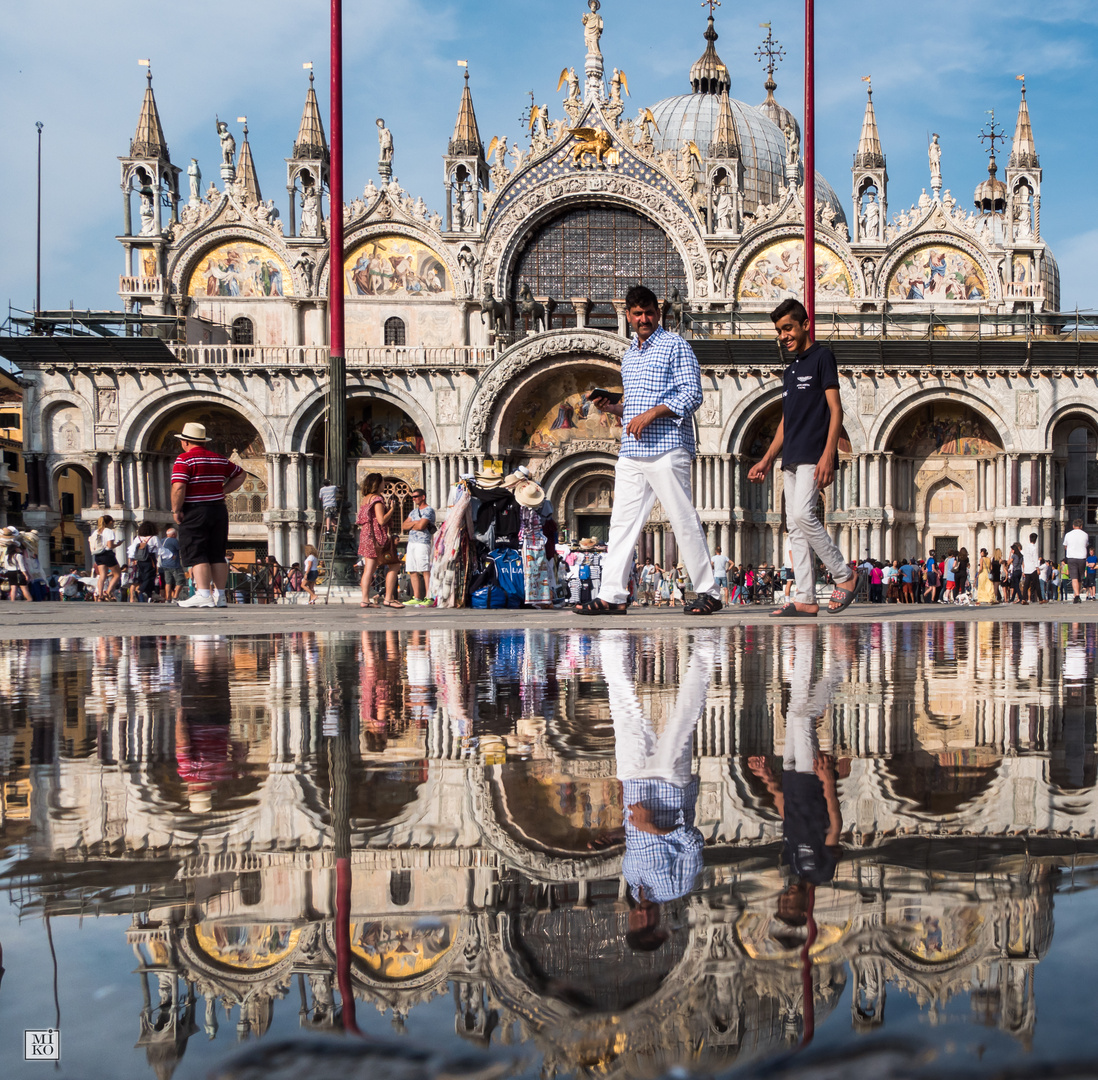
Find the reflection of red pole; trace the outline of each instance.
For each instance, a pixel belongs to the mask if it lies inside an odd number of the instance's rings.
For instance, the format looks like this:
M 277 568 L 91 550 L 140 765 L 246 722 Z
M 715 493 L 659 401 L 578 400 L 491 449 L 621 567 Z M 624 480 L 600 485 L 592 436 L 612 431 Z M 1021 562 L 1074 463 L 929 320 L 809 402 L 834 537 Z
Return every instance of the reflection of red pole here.
M 343 212 L 342 47 L 342 0 L 331 0 L 330 91 L 330 166 L 329 199 L 330 261 L 329 268 L 330 352 L 337 357 L 344 357 L 344 294 L 342 286 L 343 272 Z M 342 476 L 333 482 L 344 482 Z
M 334 931 L 336 955 L 337 980 L 341 1001 L 341 1013 L 344 1029 L 353 1034 L 361 1034 L 356 1022 L 354 997 L 350 971 L 351 866 L 349 857 L 336 858 L 336 917 Z
M 805 306 L 808 313 L 810 335 L 814 336 L 815 304 L 815 218 L 814 115 L 814 0 L 805 0 L 805 56 L 804 157 L 805 251 L 804 261 L 805 273 Z
M 817 926 L 814 916 L 815 885 L 809 885 L 807 900 L 807 937 L 802 953 L 803 1003 L 803 1017 L 804 1021 L 803 1032 L 800 1048 L 807 1047 L 814 1037 L 814 998 L 812 981 L 812 963 L 810 952 L 817 936 Z

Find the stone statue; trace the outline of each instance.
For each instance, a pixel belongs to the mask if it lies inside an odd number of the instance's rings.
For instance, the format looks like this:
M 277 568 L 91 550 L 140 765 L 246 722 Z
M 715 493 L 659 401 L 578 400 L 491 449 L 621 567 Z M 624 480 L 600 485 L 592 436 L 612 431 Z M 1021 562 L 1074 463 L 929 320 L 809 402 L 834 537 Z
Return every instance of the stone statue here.
M 734 200 L 727 182 L 719 190 L 715 209 L 717 229 L 730 231 L 734 229 Z
M 464 184 L 459 183 L 454 193 L 453 204 L 453 226 L 456 231 L 465 231 L 466 227 L 465 218 L 465 211 L 466 205 L 464 197 Z
M 941 161 L 941 150 L 938 133 L 933 133 L 931 142 L 928 148 L 928 156 L 930 168 L 932 189 L 937 193 L 942 188 Z
M 787 165 L 796 165 L 799 160 L 799 136 L 795 126 L 792 122 L 788 122 L 783 130 L 787 141 Z
M 200 187 L 202 175 L 196 158 L 191 158 L 190 164 L 187 170 L 190 191 L 189 196 L 189 200 L 192 205 L 201 202 Z
M 862 234 L 864 239 L 875 240 L 880 239 L 880 204 L 876 202 L 875 195 L 871 190 L 869 200 L 866 204 L 862 222 Z
M 1016 190 L 1014 197 L 1015 201 L 1014 212 L 1015 221 L 1018 227 L 1018 236 L 1027 237 L 1031 234 L 1030 189 L 1024 184 Z
M 568 88 L 568 101 L 577 102 L 580 100 L 579 89 L 579 80 L 574 67 L 570 67 L 565 77 Z
M 383 181 L 388 181 L 392 174 L 392 164 L 394 148 L 392 135 L 390 131 L 385 125 L 383 118 L 376 118 L 376 125 L 378 129 L 379 149 L 379 158 L 378 162 L 379 174 Z
M 221 146 L 223 164 L 233 168 L 236 147 L 235 140 L 229 130 L 226 122 L 219 121 L 215 118 L 218 135 Z
M 603 28 L 603 18 L 597 14 L 601 5 L 599 0 L 587 0 L 590 12 L 582 16 L 582 22 L 584 26 L 584 38 L 588 56 L 602 58 L 599 42 Z
M 363 198 L 367 205 L 371 204 L 378 194 L 378 190 L 371 177 L 368 181 L 363 192 Z
M 300 270 L 305 283 L 305 296 L 312 295 L 312 277 L 315 266 L 315 260 L 309 251 L 305 249 L 299 255 L 292 266 Z
M 301 200 L 301 236 L 320 236 L 320 196 L 315 184 L 303 189 Z
M 473 296 L 475 285 L 475 272 L 477 260 L 473 251 L 467 247 L 463 247 L 458 255 L 458 262 L 462 270 L 462 277 L 465 296 L 469 297 Z
M 715 250 L 711 257 L 711 267 L 715 286 L 719 295 L 723 292 L 723 286 L 724 276 L 727 264 L 727 253 L 722 249 Z
M 139 189 L 140 203 L 140 213 L 141 223 L 140 236 L 152 236 L 157 235 L 155 215 L 155 194 L 152 188 L 147 186 L 143 186 Z
M 610 93 L 611 101 L 620 105 L 622 104 L 622 93 L 623 85 L 627 96 L 629 95 L 628 84 L 625 74 L 615 67 L 611 81 L 611 85 Z
M 467 183 L 461 197 L 462 205 L 462 213 L 465 223 L 466 230 L 472 231 L 476 228 L 477 205 L 477 195 L 471 184 Z
M 925 188 L 923 188 L 918 201 L 918 205 L 920 209 L 925 209 L 930 206 L 931 199 L 927 194 Z

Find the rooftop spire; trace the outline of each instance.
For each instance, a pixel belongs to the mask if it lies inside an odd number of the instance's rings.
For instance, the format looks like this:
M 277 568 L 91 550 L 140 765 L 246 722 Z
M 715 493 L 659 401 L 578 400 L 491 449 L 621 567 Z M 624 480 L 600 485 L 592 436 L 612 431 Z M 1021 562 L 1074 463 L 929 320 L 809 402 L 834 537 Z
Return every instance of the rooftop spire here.
M 1026 97 L 1025 75 L 1015 77 L 1021 82 L 1021 97 L 1013 139 L 1011 152 L 1008 164 L 1012 168 L 1039 167 L 1039 159 L 1035 146 Z
M 319 160 L 328 161 L 329 152 L 325 137 L 323 124 L 313 84 L 315 75 L 310 68 L 309 75 L 309 84 L 298 134 L 293 146 L 293 160 Z
M 464 85 L 457 119 L 453 135 L 449 143 L 448 154 L 452 156 L 482 156 L 483 150 L 480 138 L 469 85 L 469 74 L 467 66 L 464 75 Z
M 129 157 L 134 158 L 153 159 L 165 162 L 169 162 L 169 153 L 164 136 L 152 88 L 151 65 L 146 72 L 147 84 L 134 138 L 131 142 Z
M 721 94 L 717 128 L 714 139 L 708 149 L 708 156 L 712 158 L 734 158 L 740 156 L 740 147 L 737 130 L 731 108 L 727 88 Z
M 775 100 L 774 91 L 777 87 L 773 77 L 776 66 L 784 57 L 785 53 L 779 42 L 773 38 L 770 22 L 759 26 L 768 30 L 766 37 L 756 53 L 760 62 L 765 62 L 767 67 L 767 77 L 764 87 L 767 92 L 766 100 L 759 106 L 759 110 L 775 124 L 779 130 L 784 132 L 787 126 L 792 125 L 799 138 L 800 126 L 795 116 Z
M 884 166 L 885 161 L 880 142 L 872 99 L 872 88 L 870 80 L 867 75 L 864 79 L 867 83 L 867 100 L 860 139 L 854 161 L 855 168 L 880 168 Z
M 717 95 L 730 88 L 730 80 L 727 69 L 715 49 L 715 41 L 719 38 L 714 26 L 714 19 L 711 11 L 704 36 L 707 42 L 707 46 L 702 56 L 691 68 L 690 79 L 694 93 Z
M 262 201 L 258 180 L 248 140 L 248 130 L 246 120 L 243 127 L 243 141 L 237 164 L 235 181 L 239 195 L 246 205 L 255 205 Z

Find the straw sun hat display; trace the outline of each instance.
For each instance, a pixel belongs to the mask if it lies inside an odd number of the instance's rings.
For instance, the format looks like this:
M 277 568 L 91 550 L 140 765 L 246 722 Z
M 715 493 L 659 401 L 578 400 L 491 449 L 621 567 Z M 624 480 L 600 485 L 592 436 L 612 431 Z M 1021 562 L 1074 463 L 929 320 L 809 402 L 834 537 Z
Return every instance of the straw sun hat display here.
M 520 506 L 535 509 L 541 506 L 545 499 L 545 494 L 542 488 L 535 482 L 531 480 L 523 480 L 514 487 L 514 496 L 516 501 Z
M 210 441 L 206 434 L 206 430 L 204 425 L 199 423 L 191 422 L 185 424 L 182 431 L 173 433 L 173 437 L 197 443 L 204 443 Z

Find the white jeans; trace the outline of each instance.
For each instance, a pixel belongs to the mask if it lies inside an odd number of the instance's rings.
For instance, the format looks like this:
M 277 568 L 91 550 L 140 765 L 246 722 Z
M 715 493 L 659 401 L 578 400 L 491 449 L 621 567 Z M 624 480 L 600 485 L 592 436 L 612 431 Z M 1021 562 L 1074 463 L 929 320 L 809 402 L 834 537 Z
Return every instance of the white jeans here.
M 787 524 L 796 588 L 795 601 L 809 605 L 816 604 L 813 550 L 831 574 L 836 583 L 846 582 L 854 575 L 815 512 L 819 493 L 814 475 L 815 464 L 800 464 L 791 469 L 783 469 Z
M 635 546 L 657 498 L 660 502 L 673 530 L 683 564 L 698 595 L 705 593 L 719 599 L 709 551 L 701 521 L 692 501 L 691 482 L 691 459 L 686 450 L 679 448 L 658 456 L 645 458 L 619 457 L 615 471 L 614 500 L 606 554 L 603 559 L 601 585 L 598 596 L 604 602 L 618 604 L 626 602 Z
M 716 661 L 716 648 L 713 642 L 696 640 L 689 663 L 681 679 L 673 706 L 665 716 L 662 733 L 655 733 L 651 716 L 645 714 L 636 690 L 633 650 L 623 631 L 604 631 L 599 636 L 600 658 L 608 692 L 615 737 L 615 754 L 618 777 L 621 781 L 646 778 L 660 779 L 683 788 L 691 781 L 694 730 L 703 715 Z

